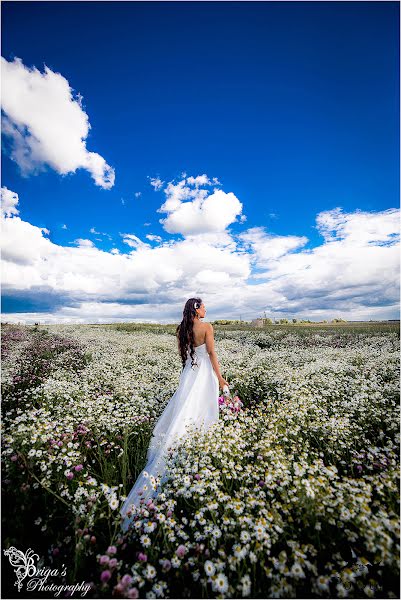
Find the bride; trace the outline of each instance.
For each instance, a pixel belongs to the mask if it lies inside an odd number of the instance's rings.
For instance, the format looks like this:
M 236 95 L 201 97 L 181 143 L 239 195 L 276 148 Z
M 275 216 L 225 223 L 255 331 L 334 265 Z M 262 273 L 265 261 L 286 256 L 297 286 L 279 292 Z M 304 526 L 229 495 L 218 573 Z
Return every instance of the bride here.
M 183 312 L 183 318 L 176 330 L 178 348 L 183 365 L 177 390 L 170 399 L 154 428 L 147 453 L 147 463 L 137 479 L 120 510 L 122 531 L 127 531 L 133 519 L 135 509 L 139 507 L 140 502 L 146 502 L 152 495 L 156 487 L 155 478 L 159 474 L 161 484 L 166 478 L 166 451 L 173 445 L 175 440 L 186 433 L 186 425 L 192 424 L 205 430 L 219 418 L 219 407 L 218 403 L 219 389 L 228 386 L 228 382 L 222 377 L 214 345 L 213 328 L 211 324 L 201 322 L 206 313 L 206 308 L 201 298 L 191 298 L 186 302 Z

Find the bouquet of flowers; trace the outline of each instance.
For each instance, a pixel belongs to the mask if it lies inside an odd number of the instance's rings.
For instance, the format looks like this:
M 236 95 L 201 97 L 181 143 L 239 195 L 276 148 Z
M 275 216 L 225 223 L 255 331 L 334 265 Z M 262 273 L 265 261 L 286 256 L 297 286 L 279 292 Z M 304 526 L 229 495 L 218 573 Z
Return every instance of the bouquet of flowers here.
M 230 390 L 228 386 L 224 384 L 223 391 L 223 395 L 218 398 L 219 404 L 220 409 L 224 411 L 229 410 L 232 412 L 239 412 L 243 406 L 243 402 L 240 400 L 237 389 L 234 393 L 234 396 L 231 396 Z

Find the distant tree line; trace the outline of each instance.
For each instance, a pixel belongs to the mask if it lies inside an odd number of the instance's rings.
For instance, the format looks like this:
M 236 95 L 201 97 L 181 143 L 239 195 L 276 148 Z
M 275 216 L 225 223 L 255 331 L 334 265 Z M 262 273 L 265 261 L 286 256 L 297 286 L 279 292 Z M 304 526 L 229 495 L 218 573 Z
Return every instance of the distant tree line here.
M 344 319 L 339 319 L 337 318 L 330 321 L 325 320 L 323 321 L 312 321 L 309 319 L 274 319 L 264 318 L 260 317 L 259 319 L 254 319 L 254 321 L 247 321 L 236 319 L 217 319 L 214 321 L 212 321 L 212 325 L 244 325 L 252 323 L 256 320 L 264 325 L 286 325 L 306 323 L 349 323 Z
M 251 321 L 239 320 L 218 319 L 212 322 L 213 325 L 228 325 L 243 324 L 241 325 L 250 324 L 258 324 L 263 326 L 270 325 L 300 324 L 315 323 L 347 323 L 348 321 L 344 319 L 339 318 L 335 318 L 331 320 L 313 321 L 309 319 L 298 319 L 294 318 L 290 319 L 284 318 L 277 319 L 265 318 L 260 317 Z
M 249 322 L 241 320 L 225 320 L 221 319 L 219 320 L 215 320 L 211 323 L 214 325 L 227 325 L 240 324 L 244 324 L 249 323 Z
M 294 318 L 290 319 L 284 318 L 278 319 L 262 318 L 257 320 L 263 321 L 263 325 L 282 324 L 287 324 L 318 323 L 339 323 L 343 322 L 344 323 L 348 322 L 347 320 L 339 318 L 335 318 L 330 321 L 326 320 L 318 321 L 313 321 L 309 319 L 298 319 Z

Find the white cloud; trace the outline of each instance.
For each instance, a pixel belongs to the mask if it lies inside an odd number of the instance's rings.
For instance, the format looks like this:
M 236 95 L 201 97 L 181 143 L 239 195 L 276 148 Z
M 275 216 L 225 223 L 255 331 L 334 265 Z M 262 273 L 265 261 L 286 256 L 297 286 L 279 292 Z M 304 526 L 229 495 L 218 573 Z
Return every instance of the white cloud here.
M 21 59 L 17 57 L 11 63 L 1 56 L 2 82 L 2 109 L 5 114 L 2 120 L 2 131 L 11 138 L 13 145 L 10 158 L 18 164 L 23 175 L 43 171 L 46 164 L 62 175 L 73 173 L 79 168 L 87 169 L 97 185 L 108 190 L 114 185 L 115 172 L 98 153 L 87 151 L 86 142 L 90 129 L 89 118 L 82 105 L 82 97 L 79 93 L 74 99 L 73 91 L 66 78 L 50 69 L 45 65 L 43 74 L 36 67 L 29 68 L 23 64 Z
M 157 191 L 161 189 L 163 185 L 164 182 L 158 177 L 156 178 L 150 178 L 150 184 L 154 187 L 155 191 Z
M 7 187 L 3 186 L 1 189 L 1 215 L 9 217 L 19 214 L 19 209 L 17 209 L 17 205 L 19 201 L 18 194 L 8 189 Z
M 112 238 L 113 237 L 109 234 L 105 232 L 103 232 L 97 231 L 95 227 L 93 227 L 90 229 L 90 233 L 104 236 L 111 240 Z M 100 241 L 104 241 L 100 238 L 95 238 L 98 239 Z
M 210 285 L 222 286 L 230 283 L 230 277 L 228 273 L 224 271 L 220 271 L 209 269 L 205 269 L 198 272 L 195 277 L 195 282 L 204 285 Z
M 148 233 L 145 237 L 151 241 L 161 242 L 162 241 L 162 237 L 157 235 L 149 234 Z
M 279 236 L 266 233 L 263 227 L 253 227 L 237 236 L 243 243 L 246 248 L 250 248 L 253 252 L 255 263 L 257 267 L 269 267 L 271 259 L 277 259 L 287 254 L 292 251 L 302 247 L 308 242 L 308 238 L 304 236 Z
M 142 192 L 135 192 L 134 196 L 138 198 L 139 197 L 142 195 Z
M 261 227 L 253 227 L 236 236 L 227 231 L 192 233 L 182 240 L 164 240 L 153 234 L 146 235 L 147 240 L 159 242 L 155 247 L 132 233 L 120 233 L 129 250 L 123 254 L 116 248 L 106 252 L 94 247 L 90 240 L 77 239 L 78 247 L 60 246 L 45 237 L 46 228 L 35 227 L 15 214 L 2 216 L 2 282 L 4 295 L 34 300 L 40 305 L 40 298 L 56 297 L 59 308 L 47 316 L 42 313 L 3 315 L 3 319 L 57 322 L 104 322 L 110 320 L 148 320 L 160 323 L 180 320 L 185 299 L 196 294 L 204 298 L 209 318 L 237 318 L 250 319 L 266 311 L 267 316 L 321 319 L 339 316 L 350 319 L 397 318 L 399 308 L 399 209 L 372 213 L 356 212 L 344 214 L 335 209 L 317 214 L 316 223 L 323 235 L 322 243 L 312 248 L 305 248 L 308 239 L 304 236 L 276 236 Z M 12 199 L 12 206 L 18 206 L 18 196 L 5 188 L 6 196 Z
M 129 246 L 135 249 L 141 248 L 145 248 L 150 247 L 150 245 L 144 242 L 137 236 L 133 234 L 120 234 L 123 238 L 124 243 L 125 243 Z
M 41 295 L 45 290 L 67 297 L 92 295 L 98 299 L 136 298 L 138 294 L 164 293 L 165 286 L 169 293 L 181 297 L 191 287 L 197 274 L 213 265 L 215 270 L 227 273 L 234 284 L 250 274 L 248 257 L 234 254 L 230 249 L 214 247 L 206 241 L 185 240 L 180 242 L 168 241 L 154 248 L 133 234 L 122 233 L 123 241 L 133 250 L 127 254 L 121 254 L 115 249 L 107 253 L 95 247 L 91 240 L 77 239 L 78 247 L 60 246 L 43 237 L 42 229 L 34 226 L 15 216 L 11 218 L 3 218 L 2 227 L 3 290 L 7 293 L 25 291 Z
M 393 243 L 399 236 L 399 217 L 400 211 L 397 209 L 389 209 L 379 213 L 371 211 L 367 212 L 357 209 L 354 213 L 348 214 L 343 213 L 341 208 L 338 207 L 332 210 L 321 212 L 318 216 L 316 220 L 318 230 L 324 238 L 326 242 L 331 242 L 339 240 L 344 240 L 348 245 L 382 244 Z
M 166 200 L 157 212 L 167 213 L 168 217 L 158 220 L 168 233 L 180 233 L 185 236 L 201 234 L 224 232 L 229 225 L 236 221 L 237 216 L 241 214 L 242 204 L 232 192 L 227 193 L 216 188 L 211 192 L 199 187 L 213 184 L 205 174 L 200 176 L 183 179 L 176 184 L 170 181 L 165 189 Z
M 253 280 L 265 280 L 264 284 L 254 286 L 259 292 L 268 291 L 272 299 L 281 310 L 299 312 L 303 310 L 316 311 L 325 311 L 329 314 L 338 309 L 357 318 L 375 314 L 381 310 L 383 315 L 395 315 L 399 305 L 399 222 L 400 211 L 396 209 L 373 213 L 358 211 L 340 215 L 339 208 L 317 214 L 316 222 L 326 241 L 322 245 L 296 252 L 292 252 L 297 246 L 301 247 L 308 239 L 291 236 L 271 236 L 263 232 L 262 228 L 255 228 L 240 237 L 251 245 L 256 265 L 265 269 L 253 275 Z
M 196 177 L 191 176 L 187 178 L 186 183 L 187 181 L 187 185 L 198 187 L 202 185 L 211 185 L 213 184 L 218 185 L 220 184 L 219 180 L 215 177 L 211 181 L 209 178 L 206 174 L 202 174 L 204 175 L 199 175 Z
M 75 243 L 80 247 L 94 247 L 94 244 L 91 240 L 87 239 L 77 238 L 79 239 L 74 240 L 74 244 Z

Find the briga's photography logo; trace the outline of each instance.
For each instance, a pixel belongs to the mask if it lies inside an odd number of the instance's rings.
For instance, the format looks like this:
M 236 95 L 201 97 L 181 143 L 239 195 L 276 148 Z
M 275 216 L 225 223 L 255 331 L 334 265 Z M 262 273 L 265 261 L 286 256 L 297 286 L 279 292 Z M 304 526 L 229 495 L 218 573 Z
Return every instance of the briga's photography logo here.
M 66 570 L 63 564 L 63 569 L 53 569 L 46 567 L 39 567 L 39 556 L 30 547 L 25 553 L 12 546 L 4 551 L 4 555 L 8 557 L 17 578 L 15 584 L 20 592 L 25 582 L 26 591 L 43 591 L 54 592 L 54 596 L 59 596 L 61 592 L 68 591 L 72 595 L 78 591 L 83 598 L 91 588 L 90 584 L 84 582 L 73 584 L 60 584 L 49 582 L 48 578 L 61 577 L 66 577 Z

